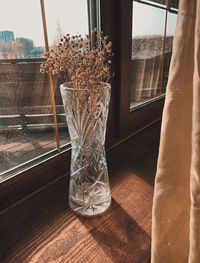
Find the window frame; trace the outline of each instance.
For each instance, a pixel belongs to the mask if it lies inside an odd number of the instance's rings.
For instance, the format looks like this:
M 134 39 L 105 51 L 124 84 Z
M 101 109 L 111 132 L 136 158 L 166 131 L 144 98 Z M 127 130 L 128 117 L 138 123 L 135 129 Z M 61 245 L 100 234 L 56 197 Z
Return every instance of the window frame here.
M 71 149 L 71 143 L 61 147 L 60 152 L 57 151 L 57 149 L 45 154 L 41 157 L 37 158 L 19 166 L 14 168 L 6 173 L 11 176 L 5 178 L 0 184 L 1 189 L 0 194 L 0 211 L 4 210 L 23 199 L 31 195 L 40 189 L 64 176 L 68 176 L 70 171 Z M 99 21 L 95 21 L 95 19 L 101 19 L 101 27 L 105 26 L 103 19 L 104 15 L 105 14 L 101 13 L 101 18 L 99 15 L 101 6 L 105 10 L 103 6 L 98 0 L 96 0 L 94 6 L 94 1 L 88 0 L 88 11 L 89 27 L 95 27 L 99 25 Z M 113 110 L 112 103 L 113 99 L 111 97 L 111 103 L 108 120 L 107 129 L 107 133 L 106 148 L 110 147 L 114 143 L 117 141 L 114 135 L 115 133 L 113 130 L 115 125 L 113 121 Z M 95 16 L 91 16 L 91 12 L 95 10 L 99 13 Z M 111 18 L 109 23 L 112 23 Z M 20 170 L 22 166 L 24 169 Z M 14 174 L 11 173 L 14 171 Z
M 130 78 L 131 74 L 131 63 L 132 41 L 132 31 L 133 1 L 165 10 L 166 10 L 165 19 L 169 11 L 176 14 L 178 13 L 170 8 L 172 7 L 161 7 L 153 3 L 148 3 L 142 0 L 125 0 L 121 2 L 121 16 L 120 14 L 121 22 L 121 33 L 120 37 L 121 41 L 121 45 L 120 50 L 121 57 L 120 61 L 121 67 L 120 77 L 121 75 L 120 84 L 120 91 L 119 130 L 119 136 L 127 136 L 133 132 L 141 127 L 146 125 L 151 122 L 154 122 L 161 119 L 162 115 L 162 111 L 164 106 L 165 94 L 163 94 L 152 99 L 146 101 L 130 109 L 131 80 Z M 164 39 L 166 37 L 166 33 L 163 36 Z M 127 41 L 123 41 L 124 38 Z
M 96 3 L 100 2 L 99 6 L 100 10 L 101 28 L 113 43 L 113 49 L 114 55 L 112 58 L 112 66 L 115 74 L 111 81 L 111 99 L 107 124 L 106 143 L 106 150 L 108 150 L 127 138 L 137 131 L 152 123 L 161 119 L 164 102 L 164 97 L 158 99 L 151 103 L 147 103 L 130 113 L 130 88 L 128 76 L 130 76 L 130 61 L 132 34 L 132 0 L 96 0 Z M 23 171 L 16 171 L 16 175 L 11 177 L 0 184 L 1 189 L 0 194 L 0 211 L 3 211 L 23 199 L 42 189 L 47 185 L 65 176 L 67 181 L 70 169 L 71 144 L 61 147 L 61 151 L 59 154 L 56 149 L 51 152 L 37 163 L 33 162 L 31 166 Z M 123 41 L 125 39 L 128 41 Z

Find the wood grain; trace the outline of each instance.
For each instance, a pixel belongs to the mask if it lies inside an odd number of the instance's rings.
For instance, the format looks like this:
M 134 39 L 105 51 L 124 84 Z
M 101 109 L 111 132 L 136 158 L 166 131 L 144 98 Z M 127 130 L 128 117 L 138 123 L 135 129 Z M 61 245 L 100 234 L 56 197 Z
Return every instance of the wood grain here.
M 108 164 L 112 194 L 112 204 L 109 210 L 103 215 L 92 218 L 79 217 L 70 210 L 67 203 L 68 178 L 65 178 L 49 186 L 33 196 L 19 205 L 9 210 L 0 216 L 0 262 L 3 263 L 45 263 L 49 262 L 82 263 L 145 263 L 150 262 L 151 222 L 151 215 L 154 179 L 157 158 L 160 126 L 158 123 L 111 150 L 107 155 Z

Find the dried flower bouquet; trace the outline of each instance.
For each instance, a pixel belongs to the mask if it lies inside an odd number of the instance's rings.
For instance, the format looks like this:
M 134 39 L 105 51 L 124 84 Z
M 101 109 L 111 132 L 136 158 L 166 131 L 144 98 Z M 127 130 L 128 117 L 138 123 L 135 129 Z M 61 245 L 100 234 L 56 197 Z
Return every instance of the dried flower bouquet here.
M 69 80 L 73 82 L 73 87 L 78 89 L 93 88 L 95 87 L 97 83 L 104 82 L 110 82 L 111 74 L 111 61 L 110 59 L 112 55 L 112 42 L 108 40 L 108 36 L 104 36 L 102 31 L 98 32 L 96 28 L 91 32 L 91 35 L 86 35 L 84 39 L 81 34 L 70 36 L 70 34 L 66 34 L 55 47 L 45 54 L 47 61 L 41 64 L 41 72 L 44 73 L 52 72 L 52 75 L 56 75 L 63 84 Z

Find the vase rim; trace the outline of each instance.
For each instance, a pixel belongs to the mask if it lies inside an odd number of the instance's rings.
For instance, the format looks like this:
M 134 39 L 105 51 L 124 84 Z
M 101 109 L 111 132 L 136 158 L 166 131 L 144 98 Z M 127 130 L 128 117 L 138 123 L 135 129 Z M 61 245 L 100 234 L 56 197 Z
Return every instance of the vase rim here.
M 88 88 L 90 89 L 86 88 L 74 88 L 72 84 L 74 82 L 66 82 L 64 83 L 63 83 L 60 85 L 61 89 L 66 90 L 71 90 L 75 91 L 73 90 L 82 91 L 96 90 L 100 89 L 98 90 L 109 89 L 111 86 L 111 84 L 106 82 L 99 82 L 97 83 L 102 83 L 104 86 L 100 88 Z M 72 85 L 72 87 L 69 87 L 65 85 L 70 85 L 68 86 Z

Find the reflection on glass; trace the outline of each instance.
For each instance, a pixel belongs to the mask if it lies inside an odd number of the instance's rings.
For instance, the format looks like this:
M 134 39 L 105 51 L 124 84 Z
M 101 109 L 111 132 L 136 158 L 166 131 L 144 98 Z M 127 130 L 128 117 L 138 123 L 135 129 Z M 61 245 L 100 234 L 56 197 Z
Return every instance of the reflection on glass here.
M 7 172 L 17 167 L 56 149 L 56 145 L 54 129 L 53 113 L 51 103 L 51 98 L 49 88 L 48 76 L 40 73 L 40 65 L 43 60 L 44 48 L 44 40 L 40 6 L 40 1 L 31 1 L 23 0 L 17 1 L 7 0 L 2 3 L 3 11 L 0 17 L 0 143 L 1 147 L 0 152 L 0 181 L 6 179 Z M 85 31 L 87 30 L 87 6 L 84 0 L 85 6 L 84 10 L 82 5 L 76 5 L 76 9 L 71 9 L 73 1 L 45 1 L 53 5 L 46 10 L 56 14 L 61 14 L 61 19 L 65 11 L 66 17 L 70 12 L 74 19 L 72 22 L 60 20 L 65 25 L 64 29 L 71 33 L 78 31 L 78 27 L 82 28 L 84 23 Z M 57 116 L 58 120 L 60 143 L 63 144 L 69 142 L 66 131 L 66 125 L 63 107 L 61 101 L 59 88 L 55 85 L 55 92 Z M 76 18 L 76 28 L 74 28 L 74 22 Z M 52 24 L 46 26 L 50 29 Z M 77 15 L 82 12 L 82 16 Z
M 133 18 L 132 25 L 133 23 L 132 40 L 132 49 L 131 72 L 131 91 L 130 106 L 131 108 L 146 101 L 155 97 L 162 93 L 160 82 L 160 74 L 162 55 L 162 49 L 164 28 L 165 18 L 165 10 L 149 6 L 135 2 L 133 2 Z
M 47 25 L 48 36 L 50 48 L 54 48 L 58 44 L 60 39 L 66 34 L 75 35 L 78 33 L 84 36 L 88 33 L 88 28 L 87 0 L 65 1 L 67 0 L 59 0 L 55 1 L 46 1 L 45 5 Z M 61 146 L 69 142 L 67 126 L 64 111 L 63 105 L 60 93 L 60 83 L 54 80 L 55 100 L 57 108 L 57 117 L 59 125 L 59 137 Z
M 51 46 L 55 43 L 57 43 L 63 35 L 68 33 L 72 35 L 78 33 L 83 35 L 88 34 L 88 27 L 87 0 L 65 1 L 67 0 L 58 0 L 56 1 L 46 1 L 45 4 L 46 15 L 48 35 L 49 41 Z

